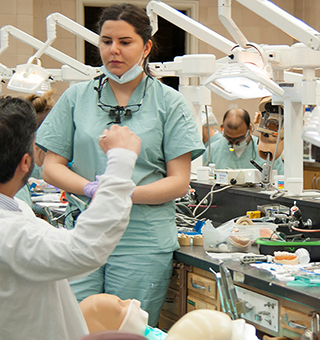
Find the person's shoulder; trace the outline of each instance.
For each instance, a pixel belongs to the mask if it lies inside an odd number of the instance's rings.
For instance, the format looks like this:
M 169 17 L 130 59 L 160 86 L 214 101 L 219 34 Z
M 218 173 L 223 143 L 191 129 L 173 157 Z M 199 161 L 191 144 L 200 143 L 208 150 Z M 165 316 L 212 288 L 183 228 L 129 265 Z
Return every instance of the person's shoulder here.
M 23 213 L 33 214 L 33 210 L 32 209 L 29 205 L 28 203 L 27 203 L 23 200 L 15 196 L 14 199 L 17 203 L 18 203 L 19 207 Z
M 253 135 L 252 134 L 252 139 L 255 144 L 257 144 L 257 143 L 259 139 L 257 136 Z
M 178 91 L 170 86 L 164 83 L 160 80 L 154 77 L 152 77 L 152 86 L 159 91 L 161 91 L 165 94 L 167 94 L 167 93 L 173 96 L 182 96 L 182 94 Z
M 81 81 L 77 83 L 74 84 L 65 90 L 64 94 L 67 96 L 78 94 L 76 95 L 82 95 L 92 92 L 96 91 L 95 88 L 96 87 L 98 86 L 98 82 L 100 82 L 95 78 L 92 79 L 87 81 Z

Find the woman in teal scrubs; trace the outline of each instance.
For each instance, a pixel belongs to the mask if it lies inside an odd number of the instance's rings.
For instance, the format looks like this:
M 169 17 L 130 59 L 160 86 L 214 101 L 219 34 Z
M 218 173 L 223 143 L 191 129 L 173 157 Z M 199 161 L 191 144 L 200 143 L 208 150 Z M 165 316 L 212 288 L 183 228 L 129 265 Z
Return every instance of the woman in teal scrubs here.
M 70 203 L 68 209 L 66 227 L 73 227 L 72 217 L 76 216 L 78 210 L 83 210 L 96 190 L 96 176 L 103 172 L 105 165 L 105 156 L 99 146 L 99 137 L 104 129 L 112 124 L 126 125 L 142 139 L 141 151 L 133 175 L 133 179 L 137 186 L 132 196 L 133 205 L 129 226 L 105 265 L 97 271 L 85 278 L 72 283 L 72 287 L 79 301 L 90 295 L 98 293 L 107 293 L 116 295 L 123 299 L 136 299 L 141 301 L 141 307 L 149 313 L 149 325 L 156 326 L 171 276 L 173 251 L 178 249 L 174 199 L 185 195 L 189 186 L 191 160 L 201 155 L 204 150 L 191 110 L 181 94 L 150 75 L 148 64 L 148 58 L 152 48 L 151 29 L 149 19 L 144 10 L 130 4 L 116 4 L 104 10 L 98 24 L 100 35 L 99 49 L 103 64 L 100 75 L 91 81 L 78 83 L 69 88 L 61 97 L 42 125 L 37 134 L 37 144 L 47 152 L 44 164 L 43 175 L 47 182 L 65 190 Z M 70 160 L 74 160 L 70 168 L 66 167 Z

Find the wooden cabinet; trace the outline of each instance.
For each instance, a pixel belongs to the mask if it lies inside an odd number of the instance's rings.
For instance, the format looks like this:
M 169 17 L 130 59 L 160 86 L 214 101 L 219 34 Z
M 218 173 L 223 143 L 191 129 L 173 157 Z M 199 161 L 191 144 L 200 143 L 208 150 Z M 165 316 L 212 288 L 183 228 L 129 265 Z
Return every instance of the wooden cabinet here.
M 303 177 L 304 189 L 309 189 L 320 190 L 320 168 L 315 164 L 315 166 L 308 165 L 304 165 Z
M 180 263 L 174 268 L 174 273 L 168 290 L 167 297 L 161 312 L 158 327 L 163 330 L 168 331 L 173 324 L 182 316 L 186 313 L 198 309 L 209 309 L 221 311 L 221 307 L 218 289 L 216 283 L 215 276 L 210 272 Z M 257 334 L 260 339 L 270 337 L 281 337 L 289 339 L 299 340 L 305 328 L 311 329 L 311 317 L 308 313 L 312 312 L 312 308 L 301 304 L 260 290 L 243 284 L 236 283 L 236 285 L 261 295 L 269 297 L 278 301 L 278 312 L 277 316 L 278 322 L 278 326 L 276 331 L 269 330 L 263 327 L 259 323 L 247 321 L 255 326 L 257 330 Z
M 183 315 L 186 313 L 186 266 L 180 263 L 175 263 L 173 270 L 173 274 L 171 280 L 166 297 L 166 298 L 161 310 L 158 327 L 164 331 L 168 331 L 173 324 Z
M 288 338 L 297 340 L 300 339 L 302 334 L 304 330 L 303 327 L 310 329 L 311 328 L 312 318 L 309 313 L 313 311 L 310 307 L 303 305 L 287 301 L 288 300 L 280 300 L 280 309 L 279 324 L 280 332 L 281 336 L 284 336 Z
M 219 310 L 221 309 L 220 304 L 219 296 L 217 288 L 216 281 L 214 275 L 206 271 L 193 267 L 192 271 L 188 272 L 187 277 L 187 312 L 196 309 L 208 309 Z

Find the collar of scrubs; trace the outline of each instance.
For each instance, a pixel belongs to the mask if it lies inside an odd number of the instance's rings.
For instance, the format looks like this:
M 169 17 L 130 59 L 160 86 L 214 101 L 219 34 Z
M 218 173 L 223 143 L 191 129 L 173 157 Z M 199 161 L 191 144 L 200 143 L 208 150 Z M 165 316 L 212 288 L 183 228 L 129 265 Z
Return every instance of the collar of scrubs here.
M 0 193 L 0 208 L 10 211 L 21 211 L 17 202 L 13 199 L 5 195 Z
M 135 104 L 129 104 L 125 106 L 121 106 L 117 105 L 113 106 L 108 104 L 103 103 L 101 99 L 101 93 L 104 86 L 108 81 L 108 77 L 103 81 L 102 82 L 103 77 L 102 76 L 99 80 L 99 88 L 95 87 L 95 89 L 98 93 L 98 102 L 97 104 L 99 108 L 106 112 L 108 112 L 109 116 L 113 118 L 114 120 L 115 121 L 108 123 L 111 124 L 120 124 L 122 118 L 130 118 L 132 117 L 132 113 L 138 112 L 143 103 L 143 101 L 145 97 L 147 87 L 149 76 L 144 77 L 145 81 L 145 82 L 143 91 L 141 99 L 139 103 Z

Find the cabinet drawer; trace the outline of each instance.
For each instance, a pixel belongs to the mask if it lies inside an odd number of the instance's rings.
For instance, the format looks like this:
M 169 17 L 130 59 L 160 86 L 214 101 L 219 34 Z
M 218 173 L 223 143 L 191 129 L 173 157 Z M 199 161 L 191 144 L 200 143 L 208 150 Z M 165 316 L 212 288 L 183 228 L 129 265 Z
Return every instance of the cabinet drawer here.
M 294 327 L 294 324 L 296 324 L 304 326 L 310 329 L 311 325 L 311 318 L 312 317 L 308 316 L 308 313 L 304 313 L 287 307 L 281 307 L 280 310 L 280 327 L 284 330 L 288 330 L 289 331 L 293 333 L 291 335 L 290 333 L 290 338 L 300 338 L 301 334 L 303 333 L 303 329 L 299 329 Z M 296 337 L 294 336 L 296 333 Z M 284 332 L 286 335 L 285 331 Z
M 188 295 L 187 300 L 187 312 L 198 309 L 206 309 L 217 310 L 217 307 L 214 305 L 203 300 L 197 298 L 191 295 Z
M 165 301 L 163 304 L 162 309 L 163 313 L 166 314 L 170 313 L 171 314 L 169 315 L 174 314 L 174 318 L 178 319 L 179 313 L 180 300 L 180 296 L 179 291 L 172 289 L 169 286 L 167 293 Z
M 173 268 L 173 271 L 169 287 L 173 288 L 174 289 L 179 290 L 180 284 L 180 269 L 178 268 Z
M 216 301 L 217 299 L 217 292 L 216 281 L 196 274 L 194 273 L 188 273 L 188 292 L 192 291 L 205 296 Z
M 170 329 L 177 320 L 174 320 L 169 317 L 166 316 L 161 313 L 160 314 L 158 326 L 158 328 L 166 332 Z

